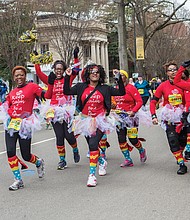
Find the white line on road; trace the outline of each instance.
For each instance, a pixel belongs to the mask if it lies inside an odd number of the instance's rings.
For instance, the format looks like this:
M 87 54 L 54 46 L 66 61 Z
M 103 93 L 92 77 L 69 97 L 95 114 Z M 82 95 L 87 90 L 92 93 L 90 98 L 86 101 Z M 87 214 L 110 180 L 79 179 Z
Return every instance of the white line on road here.
M 54 138 L 56 137 L 44 140 L 34 143 L 31 144 L 31 146 L 32 146 L 46 142 L 56 139 Z M 0 151 L 0 155 L 5 154 L 7 152 L 5 151 L 1 152 Z M 19 149 L 18 147 L 17 150 Z

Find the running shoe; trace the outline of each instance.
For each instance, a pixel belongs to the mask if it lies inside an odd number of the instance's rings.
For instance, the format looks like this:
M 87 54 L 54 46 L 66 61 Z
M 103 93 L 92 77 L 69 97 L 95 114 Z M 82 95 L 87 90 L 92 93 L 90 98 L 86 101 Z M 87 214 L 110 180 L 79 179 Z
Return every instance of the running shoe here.
M 145 150 L 141 153 L 140 154 L 140 160 L 143 164 L 147 159 L 146 150 L 144 149 Z
M 190 152 L 185 151 L 184 154 L 185 152 L 185 156 L 184 156 L 186 160 L 190 160 Z
M 120 163 L 120 167 L 131 167 L 135 165 L 133 163 L 132 160 L 130 160 L 126 159 L 121 165 Z
M 65 170 L 63 169 L 67 168 L 67 164 L 65 160 L 64 160 L 62 161 L 61 161 L 58 163 L 57 170 Z
M 37 166 L 37 171 L 39 178 L 43 178 L 43 177 L 45 173 L 45 169 L 44 165 L 45 167 L 44 160 L 42 159 L 38 159 L 39 163 L 38 167 L 37 165 L 36 168 Z
M 177 174 L 182 175 L 186 173 L 187 173 L 187 166 L 184 164 L 180 164 L 180 168 L 178 169 Z
M 90 152 L 89 150 L 86 156 L 88 158 L 90 158 Z
M 14 191 L 15 191 L 21 188 L 24 188 L 24 185 L 22 180 L 16 180 L 16 178 L 14 182 L 10 187 L 9 185 L 9 190 Z
M 88 178 L 87 185 L 89 187 L 95 187 L 97 185 L 97 181 L 95 175 L 91 174 L 90 174 Z
M 74 162 L 77 163 L 80 161 L 80 157 L 79 152 L 75 152 L 73 153 L 74 157 Z
M 99 176 L 103 176 L 106 175 L 107 162 L 105 159 L 103 164 L 99 164 Z

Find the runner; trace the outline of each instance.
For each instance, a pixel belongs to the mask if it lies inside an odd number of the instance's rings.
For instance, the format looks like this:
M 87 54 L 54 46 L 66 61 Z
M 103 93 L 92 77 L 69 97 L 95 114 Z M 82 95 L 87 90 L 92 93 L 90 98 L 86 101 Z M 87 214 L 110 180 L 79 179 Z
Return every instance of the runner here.
M 121 119 L 121 123 L 117 128 L 117 134 L 120 148 L 125 160 L 120 166 L 123 167 L 131 167 L 133 166 L 133 162 L 130 156 L 130 153 L 129 148 L 131 147 L 127 142 L 127 135 L 131 144 L 137 149 L 138 149 L 140 156 L 140 161 L 144 163 L 147 160 L 146 151 L 142 146 L 141 142 L 138 138 L 138 134 L 139 118 L 137 113 L 138 111 L 141 107 L 143 103 L 142 99 L 137 89 L 132 85 L 128 83 L 128 73 L 124 70 L 120 70 L 114 69 L 113 72 L 119 73 L 120 71 L 125 88 L 126 94 L 123 96 L 115 96 L 114 99 L 116 103 L 115 106 L 115 111 L 117 112 Z
M 7 151 L 8 161 L 14 176 L 15 180 L 13 184 L 9 188 L 9 190 L 17 190 L 24 187 L 19 167 L 19 161 L 24 169 L 28 167 L 16 156 L 16 143 L 18 139 L 20 147 L 21 154 L 24 160 L 36 165 L 39 178 L 42 178 L 44 175 L 44 160 L 33 154 L 31 154 L 31 139 L 33 131 L 41 129 L 40 122 L 38 115 L 33 113 L 33 107 L 34 101 L 37 96 L 45 98 L 49 98 L 52 96 L 53 86 L 53 79 L 51 73 L 48 79 L 48 89 L 46 93 L 37 85 L 33 83 L 26 83 L 26 77 L 27 71 L 25 67 L 21 66 L 15 66 L 12 71 L 14 81 L 17 87 L 12 90 L 8 95 L 5 102 L 2 106 L 7 113 L 6 118 L 4 118 L 5 136 L 6 147 Z
M 85 79 L 83 83 L 78 83 L 74 86 L 70 88 L 70 83 L 71 69 L 67 69 L 66 74 L 64 88 L 64 93 L 68 95 L 77 95 L 77 103 L 78 109 L 83 113 L 76 117 L 76 122 L 78 122 L 75 127 L 79 133 L 85 135 L 89 147 L 90 153 L 90 174 L 88 178 L 87 185 L 94 187 L 98 184 L 95 176 L 96 172 L 97 163 L 99 162 L 99 175 L 102 176 L 106 175 L 106 168 L 107 164 L 106 160 L 101 157 L 98 146 L 103 134 L 112 129 L 115 130 L 115 125 L 108 122 L 105 116 L 110 113 L 111 105 L 111 96 L 120 95 L 124 95 L 125 91 L 123 83 L 121 77 L 119 77 L 118 86 L 119 84 L 119 89 L 116 89 L 110 86 L 104 84 L 106 75 L 105 71 L 101 65 L 91 64 L 86 67 L 84 75 Z
M 73 132 L 69 133 L 68 128 L 69 123 L 71 123 L 74 113 L 73 96 L 66 96 L 63 92 L 63 87 L 65 79 L 63 75 L 67 67 L 64 61 L 60 60 L 55 61 L 53 66 L 54 72 L 55 81 L 54 83 L 53 94 L 45 116 L 46 120 L 51 121 L 56 137 L 56 145 L 60 161 L 57 166 L 57 170 L 64 170 L 67 166 L 66 158 L 65 139 L 66 139 L 72 148 L 73 150 L 74 162 L 77 163 L 80 161 L 80 157 L 75 136 L 74 136 Z M 46 74 L 42 72 L 39 64 L 35 64 L 36 72 L 41 81 L 46 85 L 48 78 Z M 70 81 L 70 85 L 71 85 L 78 72 L 73 70 L 72 75 Z M 75 53 L 75 62 L 79 61 L 78 60 L 76 50 Z
M 161 123 L 162 127 L 166 132 L 167 138 L 171 151 L 173 155 L 176 159 L 179 166 L 179 170 L 178 168 L 177 174 L 185 174 L 187 171 L 187 167 L 186 167 L 182 152 L 186 144 L 187 137 L 186 128 L 182 129 L 179 134 L 176 131 L 176 125 L 180 124 L 182 113 L 184 110 L 184 95 L 183 90 L 176 86 L 173 82 L 175 77 L 178 70 L 177 65 L 175 61 L 170 61 L 164 65 L 165 70 L 168 77 L 168 80 L 160 84 L 155 93 L 153 98 L 150 103 L 150 111 L 152 115 L 152 122 L 154 125 L 158 124 L 158 121 L 156 113 L 156 104 L 163 95 L 163 106 L 161 113 Z

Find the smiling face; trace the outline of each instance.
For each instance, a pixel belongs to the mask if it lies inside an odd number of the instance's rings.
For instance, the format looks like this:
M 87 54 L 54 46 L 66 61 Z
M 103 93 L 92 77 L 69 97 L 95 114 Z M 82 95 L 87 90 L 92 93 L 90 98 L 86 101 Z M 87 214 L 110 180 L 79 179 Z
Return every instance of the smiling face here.
M 166 72 L 169 79 L 172 80 L 174 79 L 178 69 L 176 65 L 169 65 L 167 69 L 167 72 Z
M 26 85 L 26 72 L 25 74 L 24 70 L 20 69 L 16 69 L 18 70 L 15 70 L 13 79 L 14 79 L 15 82 L 18 87 L 20 87 L 24 85 L 25 83 Z
M 56 77 L 57 79 L 61 79 L 63 77 L 64 69 L 62 64 L 56 64 L 56 65 L 54 69 L 54 73 L 55 71 Z
M 90 73 L 89 77 L 90 81 L 94 82 L 98 82 L 100 78 L 100 75 L 98 67 L 94 66 L 91 70 L 90 68 Z

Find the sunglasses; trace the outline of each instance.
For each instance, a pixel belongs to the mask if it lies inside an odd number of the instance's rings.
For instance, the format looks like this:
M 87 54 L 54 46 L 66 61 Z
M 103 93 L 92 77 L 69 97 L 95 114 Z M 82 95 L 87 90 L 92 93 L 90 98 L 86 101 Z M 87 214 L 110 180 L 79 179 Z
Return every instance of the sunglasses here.
M 99 74 L 99 70 L 97 69 L 92 69 L 91 71 L 90 69 L 90 74 Z
M 178 70 L 176 69 L 169 69 L 166 71 L 175 72 Z

